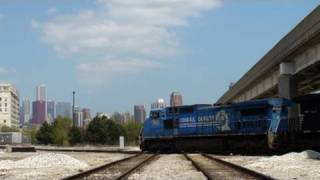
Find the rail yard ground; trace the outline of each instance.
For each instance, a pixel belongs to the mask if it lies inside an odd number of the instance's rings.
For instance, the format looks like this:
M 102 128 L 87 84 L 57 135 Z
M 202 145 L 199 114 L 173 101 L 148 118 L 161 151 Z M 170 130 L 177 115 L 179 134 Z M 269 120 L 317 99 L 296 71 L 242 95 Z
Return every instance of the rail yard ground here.
M 38 151 L 34 153 L 8 153 L 0 150 L 0 179 L 59 179 L 87 170 L 105 163 L 112 162 L 132 156 L 134 154 L 120 153 L 105 153 L 83 152 L 60 152 Z M 279 156 L 243 156 L 237 155 L 223 156 L 215 155 L 213 156 L 273 177 L 277 179 L 320 179 L 320 153 L 309 150 L 298 153 L 290 153 Z M 183 154 L 162 154 L 157 158 L 137 171 L 134 172 L 127 178 L 132 180 L 157 179 L 189 179 L 200 180 L 207 178 L 193 166 L 191 162 L 186 159 Z

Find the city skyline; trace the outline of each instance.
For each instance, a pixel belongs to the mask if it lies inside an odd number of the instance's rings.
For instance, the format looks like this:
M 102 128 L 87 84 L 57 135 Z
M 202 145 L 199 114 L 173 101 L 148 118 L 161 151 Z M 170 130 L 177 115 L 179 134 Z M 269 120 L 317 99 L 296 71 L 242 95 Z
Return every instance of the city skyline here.
M 176 89 L 184 95 L 184 104 L 208 103 L 212 104 L 227 90 L 230 83 L 236 81 L 289 31 L 318 5 L 318 1 L 312 0 L 305 2 L 295 1 L 245 2 L 210 0 L 205 0 L 198 4 L 193 0 L 176 7 L 169 1 L 163 1 L 161 5 L 171 10 L 176 9 L 170 14 L 163 12 L 155 13 L 153 17 L 137 18 L 134 13 L 130 10 L 130 6 L 136 6 L 147 11 L 160 5 L 128 4 L 127 15 L 119 14 L 116 19 L 114 14 L 120 7 L 112 1 L 80 1 L 72 0 L 63 3 L 53 2 L 45 0 L 40 3 L 33 0 L 17 2 L 4 0 L 0 2 L 0 49 L 1 59 L 7 59 L 0 64 L 0 74 L 3 80 L 14 84 L 19 90 L 22 98 L 34 99 L 34 87 L 39 84 L 45 84 L 48 89 L 47 96 L 56 101 L 63 101 L 72 102 L 72 90 L 77 92 L 77 104 L 90 108 L 94 112 L 132 112 L 133 104 L 143 104 L 147 107 L 159 97 L 165 98 L 165 102 L 169 102 L 168 94 Z M 122 21 L 131 26 L 128 29 L 122 25 Z M 100 27 L 100 32 L 96 34 L 95 27 Z M 120 36 L 115 29 L 119 30 L 125 36 Z M 91 29 L 95 36 L 90 36 Z M 127 1 L 118 0 L 123 4 Z M 67 28 L 72 25 L 72 29 Z

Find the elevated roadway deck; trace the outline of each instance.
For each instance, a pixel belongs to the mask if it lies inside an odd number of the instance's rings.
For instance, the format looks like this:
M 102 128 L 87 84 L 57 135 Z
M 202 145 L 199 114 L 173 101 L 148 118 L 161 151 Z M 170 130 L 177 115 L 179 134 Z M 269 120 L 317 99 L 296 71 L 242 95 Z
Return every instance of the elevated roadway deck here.
M 298 95 L 304 95 L 319 89 L 320 85 L 320 5 L 306 17 L 291 31 L 282 39 L 261 59 L 233 86 L 216 102 L 222 104 L 233 102 L 237 102 L 255 99 L 271 97 L 284 97 L 290 99 Z

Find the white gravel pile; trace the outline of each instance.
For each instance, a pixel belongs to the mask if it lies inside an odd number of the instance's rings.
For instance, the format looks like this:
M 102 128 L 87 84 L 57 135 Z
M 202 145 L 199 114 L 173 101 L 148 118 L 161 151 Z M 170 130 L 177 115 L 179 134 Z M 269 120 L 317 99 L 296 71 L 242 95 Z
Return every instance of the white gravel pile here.
M 50 153 L 34 153 L 36 154 L 16 161 L 10 160 L 4 160 L 0 161 L 0 179 L 13 180 L 27 180 L 31 179 L 36 180 L 41 180 L 60 179 L 64 177 L 75 173 L 81 170 L 85 170 L 88 166 L 87 164 L 72 157 L 64 154 Z
M 259 159 L 251 164 L 248 164 L 247 167 L 266 174 L 279 179 L 320 179 L 320 153 L 311 150 L 307 150 L 300 153 L 290 153 L 280 156 L 275 156 L 264 158 Z
M 159 159 L 155 161 L 151 164 L 142 169 L 141 172 L 138 172 L 134 174 L 129 177 L 130 180 L 182 180 L 180 179 L 189 180 L 204 180 L 206 179 L 204 175 L 200 172 L 196 170 L 195 170 L 190 161 L 186 160 L 182 155 L 162 155 Z
M 0 169 L 11 169 L 30 168 L 57 168 L 61 167 L 69 169 L 80 169 L 88 167 L 88 165 L 87 164 L 83 162 L 73 158 L 70 156 L 64 154 L 48 153 L 43 153 L 45 154 L 41 154 L 34 156 L 28 157 L 24 159 L 16 161 L 7 160 L 1 161 L 0 162 Z

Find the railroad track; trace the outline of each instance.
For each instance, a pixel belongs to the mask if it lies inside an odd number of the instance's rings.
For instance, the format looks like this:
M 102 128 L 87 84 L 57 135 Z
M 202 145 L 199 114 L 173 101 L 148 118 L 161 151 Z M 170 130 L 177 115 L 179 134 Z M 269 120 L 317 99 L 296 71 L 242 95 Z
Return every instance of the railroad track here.
M 100 166 L 80 173 L 64 178 L 64 180 L 78 180 L 82 179 L 99 180 L 101 179 L 106 180 L 118 180 L 127 179 L 129 175 L 133 174 L 132 173 L 137 171 L 154 160 L 159 156 L 156 154 L 139 153 L 139 154 L 123 159 L 110 163 L 105 164 Z
M 248 179 L 269 180 L 274 180 L 274 178 L 265 175 L 260 173 L 243 167 L 226 161 L 220 159 L 206 154 L 194 154 L 190 155 L 188 154 L 184 154 L 185 158 L 191 161 L 195 168 L 200 171 L 206 176 L 208 180 L 219 179 L 243 179 L 247 180 Z

